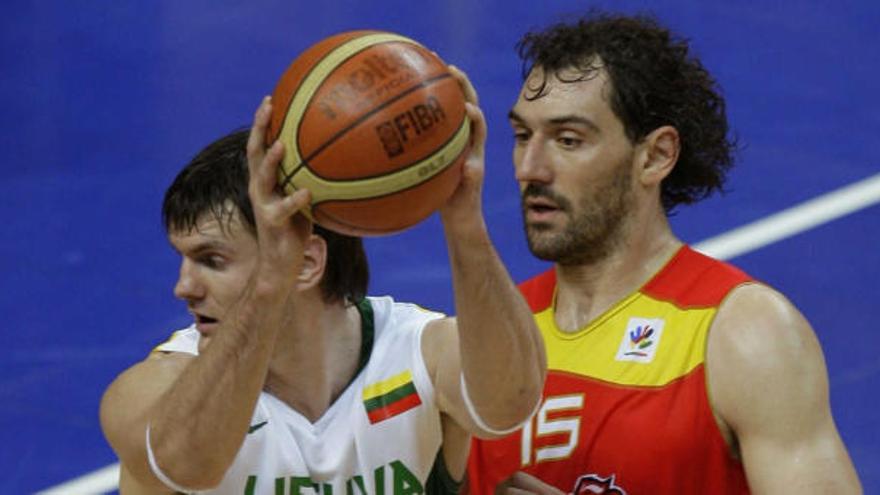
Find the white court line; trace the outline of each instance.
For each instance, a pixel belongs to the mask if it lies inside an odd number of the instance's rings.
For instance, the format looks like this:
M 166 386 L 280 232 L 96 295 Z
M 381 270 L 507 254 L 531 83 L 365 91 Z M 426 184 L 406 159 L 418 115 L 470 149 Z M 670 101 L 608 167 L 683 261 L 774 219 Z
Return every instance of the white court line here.
M 694 248 L 708 255 L 721 259 L 729 259 L 752 251 L 802 232 L 880 202 L 880 173 L 868 178 L 815 198 L 788 209 L 696 244 Z
M 117 489 L 118 485 L 120 465 L 116 463 L 72 480 L 37 493 L 36 495 L 100 495 Z
M 729 259 L 760 248 L 880 202 L 880 173 L 868 178 L 823 195 L 744 226 L 695 244 L 694 248 L 708 255 L 721 259 Z M 36 495 L 99 495 L 118 488 L 119 464 L 117 463 L 41 492 Z

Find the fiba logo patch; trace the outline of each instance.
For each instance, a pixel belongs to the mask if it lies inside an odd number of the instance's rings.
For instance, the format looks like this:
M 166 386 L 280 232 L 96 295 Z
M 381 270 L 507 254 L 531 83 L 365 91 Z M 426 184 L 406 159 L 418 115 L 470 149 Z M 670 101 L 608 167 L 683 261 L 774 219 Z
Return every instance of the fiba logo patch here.
M 614 360 L 644 363 L 650 363 L 654 358 L 656 352 L 659 347 L 665 321 L 661 319 L 631 318 L 628 323 L 616 356 Z
M 588 495 L 597 494 L 620 495 L 627 495 L 626 491 L 615 483 L 615 475 L 613 474 L 609 477 L 602 477 L 596 474 L 590 474 L 579 477 L 576 483 L 573 495 Z

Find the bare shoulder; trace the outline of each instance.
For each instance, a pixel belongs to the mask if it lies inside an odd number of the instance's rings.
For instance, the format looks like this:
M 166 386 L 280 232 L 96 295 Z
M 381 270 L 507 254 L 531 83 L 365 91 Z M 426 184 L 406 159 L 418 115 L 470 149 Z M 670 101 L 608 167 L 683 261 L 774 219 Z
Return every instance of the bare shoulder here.
M 153 352 L 147 358 L 124 371 L 109 386 L 102 399 L 102 408 L 111 407 L 120 403 L 127 404 L 131 400 L 138 402 L 151 399 L 165 391 L 177 378 L 194 356 L 176 352 Z
M 756 412 L 761 409 L 743 402 L 750 399 L 763 402 L 769 397 L 774 397 L 776 403 L 787 396 L 805 401 L 827 401 L 827 382 L 824 360 L 819 343 L 811 326 L 797 308 L 781 293 L 763 284 L 747 284 L 734 290 L 722 304 L 710 331 L 707 348 L 707 368 L 714 405 L 724 420 L 734 423 L 747 420 L 751 415 L 738 414 L 745 406 Z M 810 388 L 813 392 L 805 395 L 803 386 Z
M 721 305 L 708 337 L 706 364 L 710 400 L 723 432 L 732 434 L 741 457 L 751 489 L 756 493 L 860 493 L 859 481 L 833 420 L 829 401 L 828 378 L 822 350 L 813 329 L 798 309 L 778 291 L 761 284 L 750 284 L 735 289 Z
M 153 352 L 147 358 L 124 371 L 112 382 L 103 395 L 100 406 L 100 422 L 108 441 L 120 457 L 127 451 L 140 449 L 148 411 L 174 383 L 189 363 L 193 360 L 194 356 L 182 353 Z
M 790 359 L 803 357 L 819 350 L 813 329 L 801 313 L 783 294 L 772 288 L 762 284 L 753 283 L 741 286 L 733 291 L 721 305 L 710 333 L 710 350 L 722 350 L 725 354 L 732 353 L 732 358 L 745 360 L 744 364 L 770 366 L 787 364 Z
M 451 358 L 458 362 L 458 337 L 456 319 L 452 317 L 445 317 L 428 322 L 424 328 L 421 340 L 421 350 L 426 366 L 436 386 L 439 371 Z

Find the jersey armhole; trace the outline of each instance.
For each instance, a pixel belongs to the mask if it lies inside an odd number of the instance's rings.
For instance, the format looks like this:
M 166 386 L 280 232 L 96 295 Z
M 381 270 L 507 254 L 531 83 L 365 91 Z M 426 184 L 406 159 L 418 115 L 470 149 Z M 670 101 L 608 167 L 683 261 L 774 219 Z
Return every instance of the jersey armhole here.
M 426 495 L 458 495 L 464 479 L 456 481 L 449 472 L 444 459 L 442 448 L 438 452 L 435 461 L 425 485 L 425 491 Z
M 436 403 L 436 394 L 434 386 L 424 358 L 422 344 L 423 335 L 427 325 L 437 320 L 433 319 L 427 319 L 420 324 L 413 339 L 412 357 L 413 369 L 413 379 L 417 381 L 418 388 L 425 391 L 428 396 L 423 399 L 429 399 L 432 407 L 437 408 Z

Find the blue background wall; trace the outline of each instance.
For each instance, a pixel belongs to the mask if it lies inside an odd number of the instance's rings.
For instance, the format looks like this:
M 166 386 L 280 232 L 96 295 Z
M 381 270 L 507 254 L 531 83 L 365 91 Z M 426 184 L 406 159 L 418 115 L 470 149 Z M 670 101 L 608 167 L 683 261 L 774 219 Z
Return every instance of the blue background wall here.
M 250 121 L 253 110 L 296 54 L 317 40 L 340 31 L 361 28 L 387 29 L 414 37 L 469 73 L 478 90 L 490 127 L 485 208 L 493 238 L 517 281 L 545 267 L 529 255 L 523 239 L 510 157 L 511 135 L 505 118 L 519 87 L 520 64 L 512 48 L 521 33 L 583 10 L 587 2 L 506 0 L 417 2 L 269 1 L 79 1 L 63 2 L 6 1 L 0 23 L 0 183 L 0 330 L 6 347 L 0 362 L 0 493 L 26 493 L 49 487 L 115 462 L 98 426 L 97 409 L 101 393 L 116 374 L 140 359 L 171 331 L 189 323 L 185 308 L 171 296 L 178 261 L 165 239 L 159 221 L 160 196 L 182 165 L 207 142 Z M 667 0 L 654 2 L 625 0 L 589 3 L 629 12 L 648 10 L 688 38 L 725 90 L 731 123 L 744 146 L 726 195 L 681 211 L 673 220 L 676 231 L 688 242 L 700 241 L 879 172 L 880 107 L 875 100 L 880 63 L 880 4 L 866 0 L 736 2 Z M 868 493 L 880 492 L 880 421 L 875 411 L 880 384 L 880 337 L 876 334 L 879 210 L 877 205 L 734 259 L 737 264 L 788 294 L 811 320 L 826 351 L 835 416 Z M 444 244 L 436 217 L 402 234 L 368 241 L 375 294 L 388 293 L 453 312 Z

